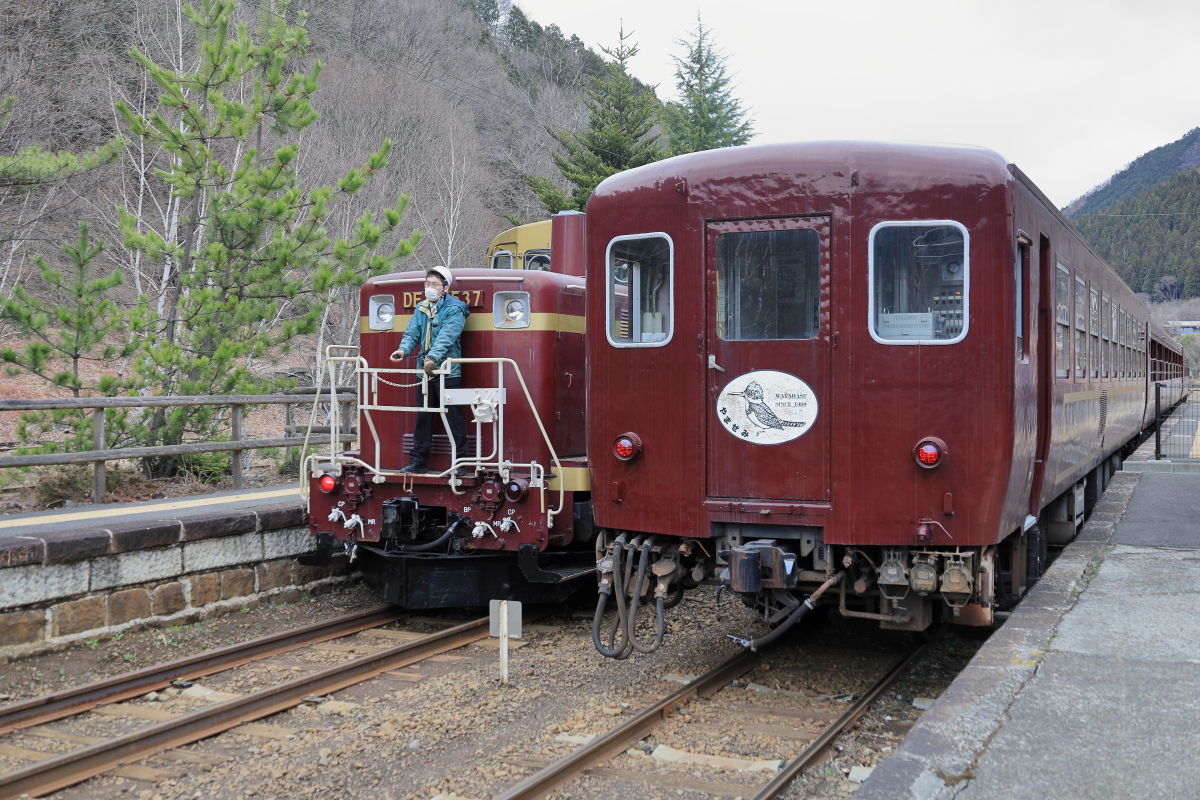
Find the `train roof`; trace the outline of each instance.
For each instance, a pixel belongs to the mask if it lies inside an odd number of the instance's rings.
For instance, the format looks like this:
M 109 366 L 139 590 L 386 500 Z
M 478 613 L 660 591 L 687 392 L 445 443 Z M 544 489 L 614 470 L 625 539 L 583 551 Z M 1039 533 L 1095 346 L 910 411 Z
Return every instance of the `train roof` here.
M 472 283 L 485 282 L 499 283 L 510 282 L 530 282 L 541 285 L 578 286 L 582 288 L 582 277 L 540 270 L 501 270 L 486 268 L 451 268 L 454 280 L 450 288 L 454 291 L 465 288 L 460 282 Z M 361 290 L 368 293 L 376 288 L 393 284 L 414 282 L 422 279 L 427 271 L 424 267 L 411 270 L 382 274 L 366 279 Z
M 731 194 L 744 193 L 749 201 L 763 193 L 777 194 L 802 183 L 813 193 L 843 194 L 853 186 L 868 190 L 873 186 L 917 190 L 947 185 L 1003 185 L 1014 181 L 1007 160 L 992 150 L 973 146 L 855 141 L 822 141 L 723 148 L 679 156 L 622 172 L 603 181 L 593 193 L 593 198 L 658 190 L 685 191 L 690 201 L 703 202 L 710 197 L 727 203 Z

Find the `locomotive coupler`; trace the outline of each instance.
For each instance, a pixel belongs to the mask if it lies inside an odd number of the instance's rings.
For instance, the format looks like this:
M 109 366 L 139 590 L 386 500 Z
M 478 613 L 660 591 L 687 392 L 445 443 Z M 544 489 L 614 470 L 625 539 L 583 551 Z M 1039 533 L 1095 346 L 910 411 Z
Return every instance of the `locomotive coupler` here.
M 721 577 L 723 583 L 727 583 L 734 593 L 749 595 L 756 594 L 763 589 L 790 589 L 797 585 L 796 564 L 796 555 L 776 546 L 775 540 L 756 540 L 720 553 L 729 565 Z

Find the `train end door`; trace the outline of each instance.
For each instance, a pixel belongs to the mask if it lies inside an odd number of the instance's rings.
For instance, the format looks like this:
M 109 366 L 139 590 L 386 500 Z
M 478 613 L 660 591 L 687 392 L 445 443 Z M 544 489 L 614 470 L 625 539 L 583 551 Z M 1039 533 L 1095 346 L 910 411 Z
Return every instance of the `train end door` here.
M 708 300 L 707 343 L 708 413 L 706 459 L 708 505 L 716 512 L 731 502 L 739 508 L 758 501 L 828 501 L 830 496 L 830 440 L 832 403 L 830 397 L 830 216 L 718 222 L 708 224 L 706 237 Z

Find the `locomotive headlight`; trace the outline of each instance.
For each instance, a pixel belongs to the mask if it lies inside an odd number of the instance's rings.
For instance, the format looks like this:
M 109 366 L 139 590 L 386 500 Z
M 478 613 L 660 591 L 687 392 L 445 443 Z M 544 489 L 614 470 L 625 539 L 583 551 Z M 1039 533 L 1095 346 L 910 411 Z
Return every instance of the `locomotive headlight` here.
M 369 298 L 368 309 L 368 325 L 371 330 L 392 330 L 395 316 L 394 295 L 377 295 Z
M 933 469 L 941 465 L 948 455 L 948 449 L 945 442 L 936 437 L 925 437 L 917 443 L 912 452 L 914 459 L 919 466 L 926 469 Z
M 493 303 L 493 323 L 495 328 L 508 329 L 529 327 L 531 318 L 530 309 L 530 297 L 528 292 L 520 291 L 495 292 Z
M 511 503 L 517 503 L 525 499 L 528 494 L 529 488 L 529 482 L 522 478 L 511 478 L 505 485 L 504 490 L 505 498 Z

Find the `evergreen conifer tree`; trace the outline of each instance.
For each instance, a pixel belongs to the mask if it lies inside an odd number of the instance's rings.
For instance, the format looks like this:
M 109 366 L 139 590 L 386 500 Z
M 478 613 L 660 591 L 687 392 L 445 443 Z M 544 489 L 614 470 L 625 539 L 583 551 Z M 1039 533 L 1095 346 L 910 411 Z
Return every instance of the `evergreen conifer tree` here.
M 124 142 L 118 137 L 90 152 L 78 154 L 67 151 L 51 152 L 36 146 L 22 147 L 17 153 L 0 154 L 0 199 L 6 196 L 27 193 L 47 185 L 63 181 L 81 172 L 92 169 L 117 157 Z M 11 122 L 14 100 L 11 95 L 0 96 L 0 137 Z M 0 242 L 10 241 L 16 234 L 12 227 L 0 221 Z
M 23 349 L 0 348 L 0 360 L 12 376 L 21 371 L 39 377 L 47 383 L 71 393 L 75 397 L 116 394 L 124 385 L 111 368 L 95 383 L 87 381 L 82 368 L 89 360 L 109 366 L 133 353 L 133 345 L 119 336 L 125 325 L 125 316 L 107 294 L 122 282 L 118 270 L 105 277 L 92 278 L 92 262 L 103 251 L 103 243 L 92 240 L 88 223 L 81 221 L 79 242 L 62 246 L 70 269 L 64 271 L 52 268 L 40 254 L 34 259 L 51 297 L 60 298 L 57 302 L 47 301 L 15 284 L 12 297 L 0 299 L 0 319 L 13 325 L 29 339 Z M 57 426 L 68 430 L 65 441 L 21 448 L 21 453 L 89 450 L 92 444 L 91 413 L 82 409 L 23 412 L 17 433 L 24 446 L 37 440 Z
M 390 270 L 413 251 L 421 234 L 395 238 L 408 197 L 403 196 L 377 220 L 373 213 L 364 212 L 348 238 L 332 237 L 326 226 L 339 198 L 355 194 L 387 163 L 390 140 L 360 168 L 352 170 L 334 186 L 304 188 L 296 173 L 298 134 L 318 117 L 309 99 L 318 86 L 321 63 L 315 63 L 307 73 L 291 71 L 309 45 L 301 14 L 296 25 L 287 22 L 287 4 L 275 3 L 260 16 L 258 36 L 252 37 L 244 25 L 232 26 L 233 0 L 201 0 L 198 7 L 184 7 L 197 33 L 198 64 L 186 73 L 161 66 L 137 50 L 132 53 L 160 90 L 159 108 L 142 112 L 117 104 L 133 135 L 168 154 L 169 160 L 157 172 L 178 204 L 177 220 L 167 229 L 155 229 L 152 219 L 133 208 L 122 211 L 121 224 L 125 247 L 157 265 L 163 278 L 160 295 L 144 299 L 132 319 L 141 346 L 133 367 L 140 381 L 156 394 L 232 394 L 271 390 L 274 379 L 258 373 L 251 365 L 283 354 L 294 337 L 314 330 L 323 310 L 322 297 L 332 288 L 359 285 L 365 277 Z M 155 415 L 140 438 L 144 444 L 176 444 L 189 432 L 213 439 L 216 407 L 186 406 Z M 174 462 L 154 464 L 153 474 L 174 472 Z M 261 146 L 266 135 L 283 142 L 271 151 Z
M 526 176 L 526 181 L 550 214 L 565 210 L 584 210 L 591 193 L 602 180 L 618 172 L 660 160 L 665 154 L 658 145 L 658 134 L 652 134 L 659 105 L 652 91 L 638 86 L 628 71 L 629 62 L 639 52 L 636 46 L 628 42 L 622 26 L 617 47 L 600 49 L 611 59 L 602 78 L 593 79 L 588 90 L 589 121 L 587 129 L 579 133 L 564 131 L 552 134 L 566 151 L 566 155 L 555 153 L 553 158 L 562 175 L 574 188 L 569 193 L 549 178 Z
M 710 33 L 699 18 L 691 41 L 680 40 L 676 43 L 686 48 L 686 57 L 674 57 L 679 101 L 665 104 L 663 115 L 663 125 L 667 132 L 670 152 L 674 155 L 745 144 L 754 136 L 752 126 L 738 99 L 734 97 L 724 58 L 714 47 Z

